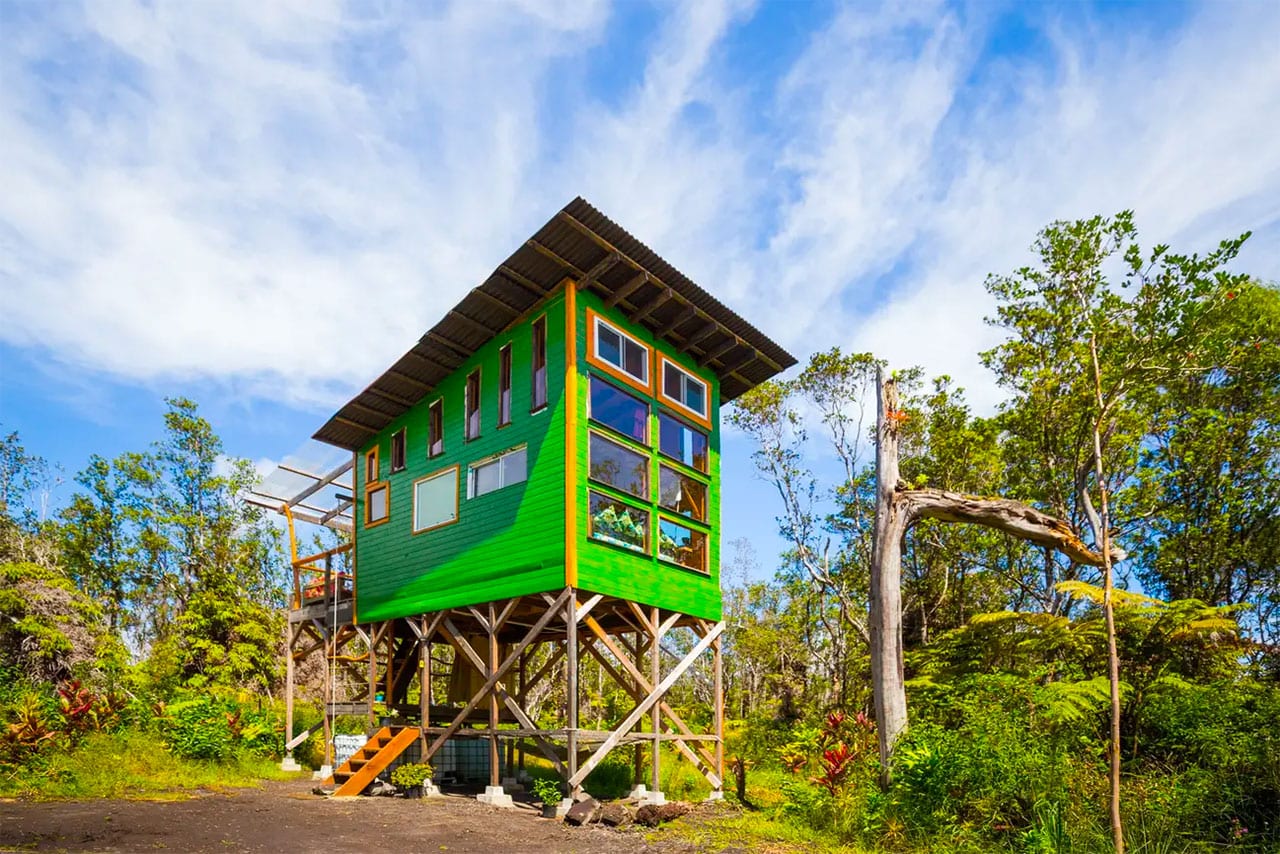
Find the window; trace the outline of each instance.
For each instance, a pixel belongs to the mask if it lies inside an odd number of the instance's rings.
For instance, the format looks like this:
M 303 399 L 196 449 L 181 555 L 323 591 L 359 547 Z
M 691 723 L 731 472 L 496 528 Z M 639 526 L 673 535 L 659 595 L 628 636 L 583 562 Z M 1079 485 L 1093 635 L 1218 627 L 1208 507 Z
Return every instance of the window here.
M 531 411 L 536 411 L 543 408 L 547 405 L 547 342 L 546 319 L 545 315 L 534 321 L 532 328 L 532 372 Z
M 403 470 L 406 466 L 406 429 L 402 428 L 391 436 L 391 472 L 394 473 Z
M 527 446 L 522 446 L 495 457 L 471 464 L 469 472 L 468 498 L 474 498 L 527 480 Z
M 588 309 L 589 337 L 588 358 L 609 373 L 647 392 L 650 388 L 649 366 L 651 349 Z
M 429 424 L 428 457 L 434 457 L 444 453 L 443 423 L 443 399 L 438 399 L 429 405 Z
M 468 441 L 480 437 L 481 419 L 480 392 L 481 388 L 481 371 L 477 369 L 467 376 L 465 396 L 465 437 Z
M 706 553 L 707 535 L 664 518 L 659 518 L 658 547 L 659 557 L 684 567 L 702 572 L 706 571 Z
M 414 509 L 413 520 L 413 532 L 417 533 L 456 522 L 458 518 L 458 467 L 454 466 L 416 481 L 413 490 Z
M 365 527 L 371 527 L 389 520 L 389 486 L 384 483 L 370 485 L 366 488 L 365 499 Z
M 649 526 L 649 512 L 632 506 L 596 492 L 589 492 L 589 508 L 590 538 L 640 552 L 648 552 Z
M 512 408 L 512 352 L 509 344 L 500 349 L 498 427 L 501 428 L 511 423 Z
M 594 480 L 643 499 L 648 499 L 649 456 L 627 448 L 592 431 L 589 442 L 589 476 Z
M 649 409 L 647 404 L 596 376 L 592 376 L 590 382 L 590 418 L 642 444 L 647 444 L 647 430 Z
M 663 356 L 660 360 L 662 371 L 660 390 L 660 396 L 663 400 L 676 406 L 704 421 L 708 420 L 708 386 L 704 381 L 694 376 Z
M 689 427 L 677 419 L 663 413 L 659 413 L 659 449 L 662 454 L 704 473 L 708 471 L 708 441 L 706 435 Z
M 660 490 L 659 503 L 665 508 L 701 522 L 707 522 L 707 484 L 663 464 L 660 468 Z
M 365 466 L 365 484 L 370 484 L 378 482 L 380 478 L 379 447 L 376 446 L 366 453 Z

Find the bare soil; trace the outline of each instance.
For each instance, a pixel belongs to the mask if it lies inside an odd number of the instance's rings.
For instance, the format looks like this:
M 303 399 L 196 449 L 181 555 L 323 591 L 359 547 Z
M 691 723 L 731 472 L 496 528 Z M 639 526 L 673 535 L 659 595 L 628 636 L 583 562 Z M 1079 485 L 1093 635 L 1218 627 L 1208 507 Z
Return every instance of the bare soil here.
M 520 804 L 514 809 L 491 808 L 462 795 L 415 800 L 379 797 L 331 800 L 311 793 L 314 783 L 309 781 L 267 782 L 262 788 L 203 794 L 188 800 L 166 802 L 118 800 L 37 803 L 14 801 L 0 802 L 0 851 L 78 851 L 131 852 L 165 850 L 188 852 L 319 852 L 376 850 L 390 852 L 599 852 L 625 854 L 690 850 L 683 845 L 668 841 L 658 844 L 648 842 L 642 829 L 613 830 L 602 826 L 571 827 L 554 820 L 542 819 L 532 805 Z

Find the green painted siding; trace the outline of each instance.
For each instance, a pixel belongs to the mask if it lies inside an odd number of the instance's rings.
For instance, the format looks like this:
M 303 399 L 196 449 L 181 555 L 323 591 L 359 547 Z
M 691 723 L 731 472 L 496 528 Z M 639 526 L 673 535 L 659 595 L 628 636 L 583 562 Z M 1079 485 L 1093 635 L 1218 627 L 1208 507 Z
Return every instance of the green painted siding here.
M 645 328 L 632 328 L 620 311 L 605 309 L 601 300 L 592 293 L 579 293 L 576 328 L 579 381 L 579 429 L 576 474 L 579 514 L 578 581 L 583 590 L 626 598 L 645 604 L 717 621 L 721 617 L 719 517 L 719 385 L 716 377 L 665 343 L 656 340 Z M 707 382 L 710 389 L 709 476 L 708 525 L 687 524 L 687 527 L 708 531 L 707 574 L 675 566 L 656 557 L 659 469 L 658 440 L 658 410 L 678 414 L 650 395 L 649 448 L 630 442 L 605 429 L 599 430 L 613 440 L 651 454 L 649 502 L 632 499 L 622 493 L 589 483 L 588 468 L 589 430 L 598 429 L 587 418 L 590 374 L 597 374 L 639 398 L 644 396 L 592 366 L 587 359 L 588 308 Z M 650 555 L 645 555 L 589 539 L 588 492 L 594 490 L 650 511 Z M 657 365 L 653 364 L 650 371 L 657 374 Z
M 564 299 L 561 293 L 512 329 L 487 344 L 426 398 L 377 436 L 383 480 L 391 482 L 390 521 L 364 529 L 365 454 L 374 443 L 362 448 L 357 460 L 356 522 L 357 617 L 362 623 L 564 588 L 564 428 L 565 320 Z M 413 482 L 454 465 L 460 466 L 457 523 L 413 534 Z M 528 481 L 471 499 L 467 499 L 467 465 L 526 443 Z M 548 356 L 548 407 L 531 415 L 531 322 L 544 315 L 547 320 Z M 478 366 L 481 370 L 481 436 L 464 442 L 464 398 L 466 378 Z M 512 424 L 498 430 L 499 350 L 512 344 Z M 444 455 L 427 458 L 429 403 L 444 398 Z M 407 431 L 406 469 L 390 475 L 390 437 L 403 426 Z

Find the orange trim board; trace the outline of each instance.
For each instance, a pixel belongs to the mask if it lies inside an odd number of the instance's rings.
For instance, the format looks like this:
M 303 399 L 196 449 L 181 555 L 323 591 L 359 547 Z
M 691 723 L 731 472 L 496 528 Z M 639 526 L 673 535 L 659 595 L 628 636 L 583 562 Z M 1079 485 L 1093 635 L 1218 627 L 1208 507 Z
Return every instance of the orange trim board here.
M 566 318 L 565 377 L 565 524 L 565 582 L 567 587 L 577 587 L 578 581 L 577 553 L 578 531 L 577 471 L 578 393 L 577 337 L 576 332 L 577 310 L 576 297 L 577 287 L 575 282 L 569 282 L 565 289 Z M 588 335 L 589 343 L 592 336 Z
M 587 361 L 592 365 L 649 396 L 653 395 L 653 360 L 654 348 L 627 332 L 618 325 L 587 306 L 586 311 L 587 332 L 586 336 L 587 348 Z M 633 376 L 599 357 L 595 350 L 595 331 L 597 322 L 602 323 L 621 336 L 631 341 L 645 350 L 645 363 L 648 382 L 642 382 Z

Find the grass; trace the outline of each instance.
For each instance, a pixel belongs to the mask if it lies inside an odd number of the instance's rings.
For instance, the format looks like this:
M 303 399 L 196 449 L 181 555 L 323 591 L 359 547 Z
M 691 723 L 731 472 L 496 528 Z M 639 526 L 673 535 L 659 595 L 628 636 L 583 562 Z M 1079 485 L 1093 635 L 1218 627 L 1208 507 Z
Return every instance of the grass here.
M 242 757 L 221 763 L 180 759 L 171 754 L 151 735 L 134 731 L 96 733 L 89 736 L 71 752 L 50 755 L 40 773 L 26 770 L 0 778 L 0 797 L 16 797 L 35 800 L 59 800 L 105 798 L 180 800 L 192 797 L 196 791 L 256 787 L 265 779 L 290 779 L 297 775 L 280 771 L 275 761 L 254 757 Z
M 855 854 L 861 850 L 834 844 L 829 836 L 810 828 L 774 817 L 768 811 L 748 811 L 735 804 L 722 804 L 713 806 L 703 806 L 678 821 L 667 824 L 645 836 L 649 841 L 678 840 L 705 850 L 737 850 L 775 854 L 791 854 L 798 851 L 807 854 L 823 854 L 839 852 Z

